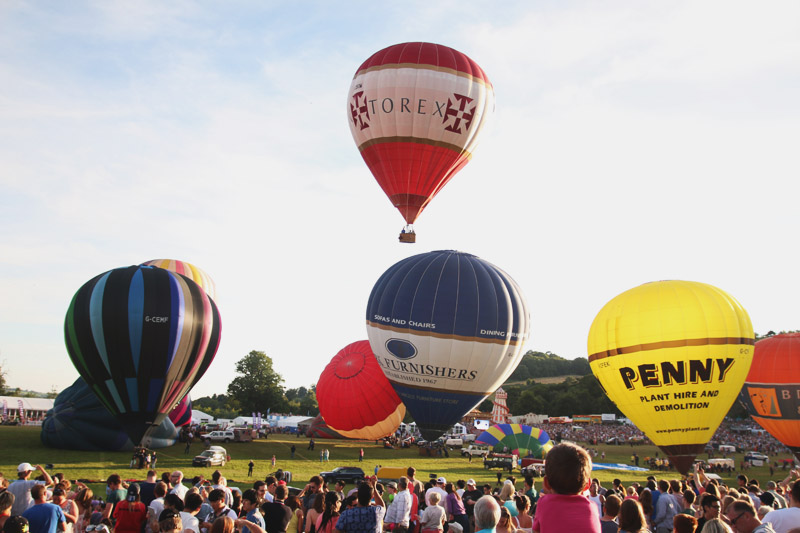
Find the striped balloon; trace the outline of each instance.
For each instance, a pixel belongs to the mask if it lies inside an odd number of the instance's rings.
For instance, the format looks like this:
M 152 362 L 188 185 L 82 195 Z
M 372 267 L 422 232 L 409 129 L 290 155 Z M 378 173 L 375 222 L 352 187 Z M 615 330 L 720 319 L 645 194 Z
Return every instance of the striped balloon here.
M 495 452 L 502 452 L 506 450 L 520 457 L 528 457 L 544 459 L 547 453 L 554 445 L 546 431 L 526 425 L 518 424 L 498 424 L 491 427 L 476 438 L 476 444 L 483 444 L 491 446 Z
M 497 267 L 473 255 L 452 251 L 435 251 L 414 256 L 399 262 L 387 270 L 376 283 L 369 298 L 366 317 L 370 344 L 382 369 L 427 440 L 435 439 L 445 432 L 466 413 L 497 389 L 516 368 L 523 355 L 522 347 L 529 334 L 529 315 L 524 297 L 513 279 Z
M 214 281 L 205 271 L 190 263 L 178 260 L 170 259 L 156 259 L 142 263 L 142 265 L 154 266 L 168 270 L 187 277 L 193 281 L 203 289 L 210 297 L 216 301 L 216 289 Z
M 375 53 L 357 69 L 348 94 L 347 111 L 351 133 L 366 164 L 392 203 L 401 213 L 408 224 L 412 224 L 435 195 L 471 158 L 481 131 L 494 109 L 494 90 L 485 73 L 473 60 L 452 48 L 430 43 L 415 42 L 394 45 Z
M 216 354 L 220 337 L 220 318 L 215 304 L 199 286 L 187 278 L 167 270 L 146 266 L 133 266 L 112 270 L 97 276 L 82 286 L 74 296 L 67 312 L 65 323 L 65 340 L 68 353 L 78 371 L 103 404 L 123 425 L 134 443 L 143 443 L 147 432 L 157 427 L 202 376 Z

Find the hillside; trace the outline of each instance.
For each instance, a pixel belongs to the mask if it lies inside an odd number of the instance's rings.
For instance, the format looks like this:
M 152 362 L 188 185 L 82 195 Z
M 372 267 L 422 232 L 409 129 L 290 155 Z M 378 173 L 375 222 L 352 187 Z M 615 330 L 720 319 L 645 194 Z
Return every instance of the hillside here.
M 539 352 L 530 350 L 524 355 L 519 365 L 509 378 L 506 383 L 525 382 L 531 378 L 541 383 L 541 378 L 549 378 L 561 376 L 584 376 L 592 373 L 587 358 L 578 358 L 570 360 L 549 352 Z

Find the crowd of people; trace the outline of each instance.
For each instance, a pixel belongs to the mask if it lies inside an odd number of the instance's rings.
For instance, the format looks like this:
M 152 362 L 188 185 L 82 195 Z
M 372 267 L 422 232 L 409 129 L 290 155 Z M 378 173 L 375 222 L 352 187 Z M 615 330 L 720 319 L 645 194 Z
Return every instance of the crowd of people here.
M 219 469 L 208 480 L 201 476 L 185 481 L 181 471 L 158 473 L 151 468 L 143 481 L 127 484 L 116 473 L 107 477 L 105 494 L 100 498 L 84 483 L 71 483 L 59 474 L 50 475 L 43 467 L 20 463 L 15 481 L 9 483 L 0 476 L 0 527 L 3 533 L 285 533 L 537 533 L 568 532 L 607 533 L 800 533 L 800 469 L 792 469 L 781 482 L 770 481 L 764 486 L 739 474 L 736 486 L 729 487 L 699 469 L 682 479 L 659 479 L 655 477 L 627 486 L 617 479 L 607 488 L 591 477 L 592 459 L 585 449 L 572 443 L 559 443 L 546 456 L 543 481 L 538 490 L 532 477 L 518 481 L 513 475 L 495 485 L 478 486 L 473 478 L 449 483 L 443 476 L 422 483 L 413 467 L 397 480 L 381 484 L 374 475 L 348 492 L 344 481 L 329 483 L 317 474 L 301 489 L 291 489 L 281 476 L 268 476 L 242 491 L 231 489 Z

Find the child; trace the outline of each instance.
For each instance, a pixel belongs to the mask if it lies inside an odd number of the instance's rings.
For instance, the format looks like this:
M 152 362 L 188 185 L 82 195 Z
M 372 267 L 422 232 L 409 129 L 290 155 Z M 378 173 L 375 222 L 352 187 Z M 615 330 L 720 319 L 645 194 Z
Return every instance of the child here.
M 549 533 L 567 531 L 594 533 L 601 533 L 597 505 L 581 494 L 589 487 L 592 465 L 590 457 L 584 449 L 575 445 L 562 443 L 553 447 L 546 456 L 544 482 L 544 493 L 538 501 L 537 508 L 532 527 L 534 533 Z

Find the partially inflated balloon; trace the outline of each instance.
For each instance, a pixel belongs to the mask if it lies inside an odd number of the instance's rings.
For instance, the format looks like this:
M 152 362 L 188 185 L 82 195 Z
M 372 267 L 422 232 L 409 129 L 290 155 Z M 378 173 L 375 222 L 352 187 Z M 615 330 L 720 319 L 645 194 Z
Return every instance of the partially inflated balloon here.
M 478 436 L 475 442 L 491 446 L 495 452 L 503 452 L 507 450 L 520 457 L 530 457 L 544 459 L 548 452 L 554 445 L 546 431 L 526 425 L 516 424 L 499 424 L 493 426 Z
M 214 281 L 205 271 L 190 263 L 178 260 L 170 259 L 157 259 L 143 262 L 142 265 L 149 266 L 154 266 L 168 270 L 187 277 L 193 281 L 205 291 L 212 299 L 216 300 L 216 289 Z
M 317 383 L 316 394 L 321 415 L 329 427 L 345 437 L 372 440 L 391 435 L 397 430 L 405 415 L 405 407 L 382 372 L 370 347 L 369 342 L 365 340 L 350 344 L 337 353 L 323 371 Z
M 141 444 L 148 431 L 160 425 L 169 412 L 200 378 L 216 353 L 220 335 L 220 318 L 215 304 L 199 286 L 187 278 L 164 269 L 146 266 L 132 266 L 103 273 L 83 285 L 74 296 L 67 312 L 65 323 L 65 343 L 72 362 L 103 404 L 123 425 L 134 443 Z
M 432 440 L 444 433 L 465 414 L 496 390 L 515 369 L 522 357 L 522 347 L 529 334 L 529 315 L 524 297 L 514 280 L 501 269 L 473 255 L 452 251 L 437 251 L 414 256 L 398 262 L 383 274 L 372 289 L 366 313 L 369 342 L 379 364 L 427 440 Z
M 79 377 L 71 386 L 59 393 L 54 402 L 53 408 L 47 412 L 43 422 L 40 437 L 43 444 L 51 448 L 94 451 L 110 451 L 133 450 L 134 445 L 122 425 L 103 405 L 83 379 Z M 177 440 L 179 432 L 171 420 L 166 418 L 157 429 L 148 435 L 146 446 L 151 449 L 173 446 Z
M 773 436 L 792 450 L 796 457 L 800 460 L 800 333 L 779 334 L 759 341 L 755 345 L 755 352 L 752 365 L 740 394 L 740 400 L 752 418 Z
M 697 454 L 703 451 L 735 399 L 751 365 L 754 340 L 753 328 L 748 314 L 734 298 L 718 288 L 702 283 L 683 281 L 662 281 L 642 285 L 619 295 L 606 304 L 596 317 L 589 332 L 588 345 L 589 361 L 593 372 L 608 395 L 625 415 L 668 455 L 678 470 L 685 474 Z
M 393 45 L 374 54 L 357 69 L 348 94 L 348 118 L 352 135 L 365 162 L 392 203 L 400 212 L 408 224 L 412 224 L 430 201 L 441 189 L 471 158 L 482 129 L 494 109 L 494 90 L 485 73 L 475 62 L 462 53 L 445 46 L 429 43 L 416 42 Z

